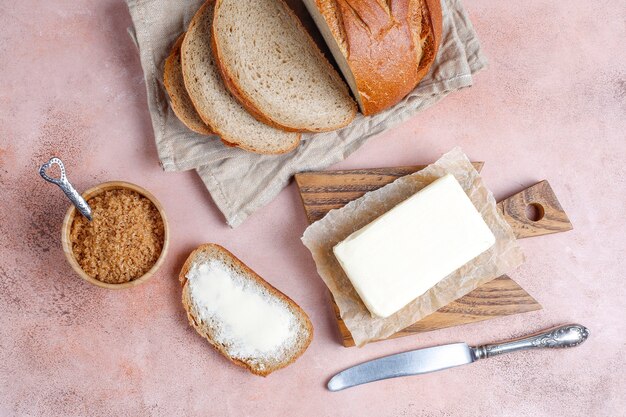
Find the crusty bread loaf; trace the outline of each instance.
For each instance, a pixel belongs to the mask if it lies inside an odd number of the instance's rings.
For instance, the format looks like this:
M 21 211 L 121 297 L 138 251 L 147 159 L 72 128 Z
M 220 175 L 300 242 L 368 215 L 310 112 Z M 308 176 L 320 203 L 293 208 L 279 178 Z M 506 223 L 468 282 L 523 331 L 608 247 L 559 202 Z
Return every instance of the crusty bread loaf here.
M 213 134 L 208 126 L 204 123 L 196 111 L 185 87 L 182 73 L 180 49 L 184 36 L 184 32 L 176 41 L 164 65 L 164 84 L 170 98 L 170 104 L 174 112 L 181 122 L 194 132 L 205 135 Z
M 265 154 L 277 154 L 289 152 L 297 146 L 300 140 L 300 134 L 279 130 L 260 122 L 248 113 L 242 106 L 227 90 L 217 68 L 211 48 L 211 28 L 213 20 L 213 0 L 208 0 L 193 17 L 181 46 L 182 69 L 185 86 L 197 112 L 205 123 L 225 142 L 253 152 Z
M 442 17 L 440 0 L 394 0 L 390 1 L 360 0 L 341 1 L 331 0 L 303 0 L 323 35 L 360 106 L 362 113 L 366 115 L 373 115 L 398 103 L 411 91 L 428 72 L 436 56 L 441 37 Z
M 179 278 L 183 288 L 182 301 L 190 323 L 200 335 L 207 339 L 210 344 L 227 358 L 236 364 L 246 368 L 255 374 L 265 376 L 294 362 L 308 348 L 313 336 L 313 327 L 306 313 L 292 300 L 264 280 L 223 247 L 215 244 L 203 244 L 191 253 L 182 268 Z M 218 315 L 203 314 L 201 301 L 197 300 L 192 285 L 207 285 L 194 283 L 189 281 L 198 278 L 193 274 L 193 270 L 209 264 L 229 273 L 230 279 L 246 291 L 252 291 L 263 299 L 263 303 L 271 304 L 289 317 L 290 336 L 276 350 L 269 353 L 262 353 L 241 355 L 236 352 L 242 350 L 241 341 L 227 335 L 228 323 L 220 322 Z M 230 305 L 226 308 L 246 309 L 246 305 Z M 218 294 L 222 301 L 226 295 Z
M 355 116 L 357 109 L 343 80 L 324 56 L 291 9 L 281 0 L 257 0 L 253 1 L 229 0 L 216 0 L 213 24 L 213 48 L 217 63 L 227 87 L 257 119 L 276 127 L 291 131 L 316 132 L 335 130 L 349 124 Z

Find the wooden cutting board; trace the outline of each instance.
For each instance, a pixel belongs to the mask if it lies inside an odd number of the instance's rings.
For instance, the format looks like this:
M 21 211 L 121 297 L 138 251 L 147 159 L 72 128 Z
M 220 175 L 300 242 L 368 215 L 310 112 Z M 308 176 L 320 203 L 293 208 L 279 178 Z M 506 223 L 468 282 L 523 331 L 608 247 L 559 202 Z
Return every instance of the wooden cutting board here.
M 543 307 L 510 277 L 503 275 L 480 287 L 407 328 L 390 337 L 393 338 L 505 316 L 538 310 Z M 375 190 L 401 177 L 422 170 L 426 165 L 416 166 L 300 173 L 295 176 L 309 224 L 319 220 L 330 210 L 342 207 L 349 202 L 360 197 L 367 192 Z M 532 237 L 571 230 L 572 226 L 548 182 L 544 180 L 498 203 L 498 207 L 518 238 Z M 355 346 L 352 336 L 339 315 L 339 311 L 331 296 L 331 301 L 344 347 Z M 479 172 L 483 166 L 483 162 L 477 162 L 473 164 Z

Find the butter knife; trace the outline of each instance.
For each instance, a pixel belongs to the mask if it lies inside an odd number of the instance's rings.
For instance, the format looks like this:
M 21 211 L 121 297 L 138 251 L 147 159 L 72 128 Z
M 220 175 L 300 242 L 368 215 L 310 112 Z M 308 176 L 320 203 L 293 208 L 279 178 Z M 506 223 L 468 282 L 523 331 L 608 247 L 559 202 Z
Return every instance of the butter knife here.
M 369 361 L 349 368 L 337 374 L 331 378 L 327 385 L 329 391 L 336 391 L 371 382 L 391 378 L 422 374 L 442 370 L 467 364 L 501 354 L 523 350 L 543 348 L 564 348 L 577 346 L 588 338 L 589 330 L 583 326 L 576 323 L 557 327 L 538 333 L 509 341 L 473 347 L 469 346 L 465 343 L 457 343 L 410 351 L 392 355 Z

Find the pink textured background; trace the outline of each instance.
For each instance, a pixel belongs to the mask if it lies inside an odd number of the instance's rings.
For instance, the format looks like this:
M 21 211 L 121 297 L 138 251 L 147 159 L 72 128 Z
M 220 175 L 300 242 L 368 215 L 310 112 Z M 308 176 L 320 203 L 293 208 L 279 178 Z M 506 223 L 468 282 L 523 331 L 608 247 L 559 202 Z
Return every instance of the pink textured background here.
M 0 201 L 0 415 L 172 416 L 176 415 L 383 416 L 616 416 L 625 414 L 626 254 L 626 139 L 626 10 L 620 2 L 530 0 L 519 4 L 494 0 L 465 1 L 491 63 L 476 79 L 476 86 L 455 94 L 391 132 L 378 137 L 336 168 L 383 166 L 429 163 L 457 144 L 473 159 L 486 161 L 483 177 L 499 199 L 544 178 L 550 181 L 576 228 L 572 232 L 522 241 L 529 261 L 511 275 L 545 306 L 542 311 L 375 344 L 359 350 L 340 347 L 322 283 L 306 250 L 298 239 L 307 225 L 294 184 L 237 230 L 229 230 L 195 173 L 163 173 L 158 166 L 138 56 L 125 30 L 131 21 L 122 0 L 61 0 L 0 2 Z M 208 240 L 225 245 L 309 312 L 317 333 L 310 348 L 294 365 L 263 380 L 223 360 L 186 324 L 176 275 L 189 250 Z M 167 211 L 173 232 L 170 254 L 159 274 L 146 284 L 120 293 L 96 288 L 76 278 L 64 260 L 58 236 L 67 201 L 57 188 L 42 181 L 36 174 L 38 165 L 53 155 L 62 157 L 77 188 L 84 189 L 106 180 L 122 179 L 146 186 L 160 199 Z M 457 341 L 482 344 L 567 322 L 579 322 L 591 328 L 591 340 L 576 349 L 514 354 L 439 373 L 381 382 L 338 393 L 327 392 L 323 385 L 334 372 L 361 361 L 404 350 Z

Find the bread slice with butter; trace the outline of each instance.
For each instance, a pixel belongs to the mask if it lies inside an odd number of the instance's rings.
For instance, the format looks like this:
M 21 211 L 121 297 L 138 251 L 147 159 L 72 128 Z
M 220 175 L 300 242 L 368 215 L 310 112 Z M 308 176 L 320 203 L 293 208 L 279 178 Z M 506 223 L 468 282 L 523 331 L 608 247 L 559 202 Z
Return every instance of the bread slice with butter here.
M 264 280 L 226 249 L 216 244 L 204 244 L 192 252 L 184 264 L 179 276 L 183 288 L 182 301 L 190 323 L 200 335 L 207 339 L 210 344 L 232 362 L 246 368 L 254 374 L 265 376 L 292 363 L 305 352 L 313 337 L 313 327 L 306 313 L 291 299 Z

